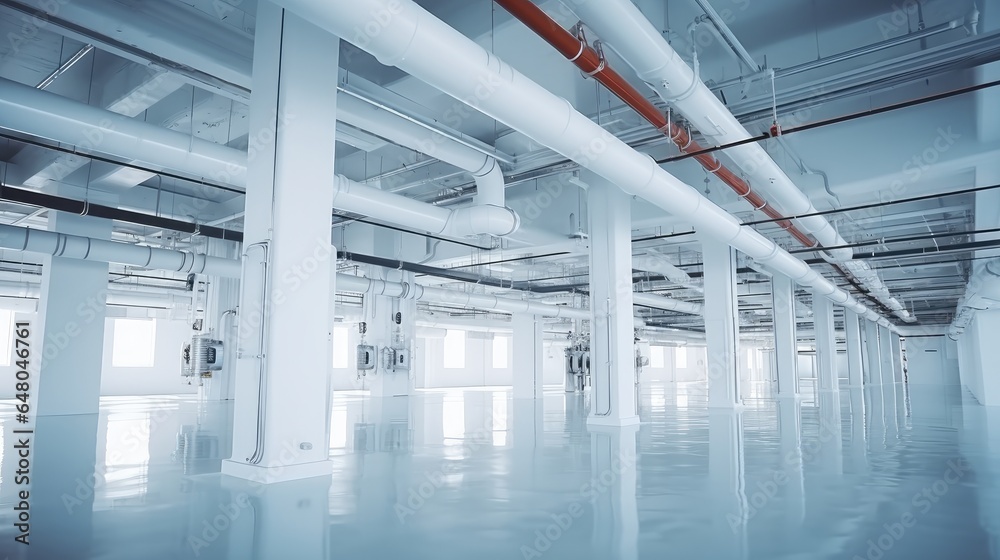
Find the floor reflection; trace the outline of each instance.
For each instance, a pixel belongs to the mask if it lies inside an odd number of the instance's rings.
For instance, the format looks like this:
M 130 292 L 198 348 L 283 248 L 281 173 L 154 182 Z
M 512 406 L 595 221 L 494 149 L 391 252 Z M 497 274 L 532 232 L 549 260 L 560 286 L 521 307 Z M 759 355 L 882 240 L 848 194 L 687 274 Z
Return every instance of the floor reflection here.
M 421 391 L 415 397 L 374 400 L 361 391 L 335 394 L 329 442 L 335 468 L 329 477 L 262 487 L 218 474 L 231 442 L 232 405 L 169 397 L 105 399 L 99 416 L 40 419 L 33 435 L 30 548 L 14 543 L 18 487 L 14 403 L 0 403 L 0 558 L 141 558 L 300 559 L 355 558 L 569 558 L 576 559 L 703 558 L 1000 558 L 1000 411 L 977 406 L 957 387 L 879 386 L 777 399 L 758 389 L 738 411 L 709 410 L 703 383 L 643 384 L 638 400 L 643 424 L 629 429 L 587 429 L 587 396 L 553 390 L 537 401 L 514 401 L 506 388 Z

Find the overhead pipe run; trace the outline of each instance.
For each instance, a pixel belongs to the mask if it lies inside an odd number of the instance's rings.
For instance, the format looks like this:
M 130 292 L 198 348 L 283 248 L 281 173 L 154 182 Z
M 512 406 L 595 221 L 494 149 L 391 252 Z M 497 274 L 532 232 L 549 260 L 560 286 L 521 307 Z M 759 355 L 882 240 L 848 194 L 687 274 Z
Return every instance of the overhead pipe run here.
M 357 292 L 373 295 L 380 295 L 421 301 L 441 303 L 488 310 L 494 310 L 510 313 L 525 313 L 547 317 L 551 317 L 590 320 L 590 310 L 560 305 L 555 305 L 519 299 L 509 298 L 485 294 L 477 294 L 455 290 L 427 287 L 417 284 L 390 282 L 338 273 L 336 282 L 337 290 Z
M 230 278 L 240 278 L 241 272 L 240 261 L 209 256 L 202 254 L 144 246 L 14 226 L 0 225 L 0 248 L 85 260 L 124 264 L 149 269 L 201 274 Z
M 0 200 L 32 205 L 51 210 L 110 219 L 140 225 L 220 239 L 242 242 L 243 238 L 242 232 L 137 212 L 44 193 L 38 191 L 13 187 L 3 184 L 0 188 Z
M 948 330 L 948 336 L 953 339 L 957 339 L 963 333 L 974 318 L 976 312 L 990 309 L 1000 306 L 1000 257 L 989 261 L 975 274 L 969 280 L 964 297 L 959 301 L 954 319 Z
M 349 90 L 341 90 L 338 98 L 337 117 L 339 121 L 363 130 L 407 148 L 424 154 L 469 172 L 474 178 L 477 188 L 476 204 L 505 207 L 505 186 L 502 172 L 496 159 L 468 146 L 438 133 L 430 131 L 424 126 L 397 116 L 373 104 Z
M 630 65 L 642 79 L 667 103 L 684 115 L 696 129 L 720 145 L 746 140 L 752 136 L 735 117 L 709 89 L 630 0 L 563 0 L 564 4 L 575 13 Z M 771 196 L 782 216 L 804 216 L 795 219 L 795 223 L 812 236 L 823 246 L 839 246 L 847 243 L 823 216 L 812 215 L 817 211 L 810 200 L 789 178 L 760 145 L 752 142 L 731 147 L 723 151 L 746 173 L 754 185 Z M 857 278 L 871 294 L 904 321 L 916 321 L 889 292 L 876 273 L 865 262 L 853 261 L 850 250 L 834 249 L 827 252 L 830 258 Z
M 695 315 L 704 316 L 704 306 L 700 304 L 668 298 L 654 294 L 635 292 L 632 295 L 634 305 L 678 312 Z
M 585 75 L 592 76 L 666 136 L 684 153 L 695 154 L 695 159 L 708 171 L 714 174 L 754 208 L 768 216 L 806 247 L 816 247 L 816 242 L 786 219 L 744 180 L 728 169 L 711 154 L 701 152 L 705 149 L 690 137 L 690 133 L 667 117 L 617 72 L 609 66 L 603 56 L 586 43 L 583 36 L 576 37 L 567 31 L 529 0 L 496 0 L 497 4 L 501 5 L 576 65 Z
M 0 77 L 0 127 L 33 136 L 73 146 L 84 156 L 93 152 L 109 154 L 128 160 L 141 162 L 154 168 L 179 171 L 197 178 L 205 178 L 245 187 L 247 158 L 246 152 L 127 117 L 123 115 L 5 79 Z
M 490 205 L 477 205 L 450 209 L 437 206 L 356 182 L 337 174 L 334 183 L 333 207 L 345 211 L 363 215 L 406 227 L 436 234 L 461 237 L 483 234 L 506 236 L 516 232 L 520 224 L 519 216 L 512 209 Z
M 355 2 L 317 3 L 306 0 L 277 0 L 279 4 L 348 41 L 367 25 L 379 25 L 380 33 L 366 38 L 361 47 L 386 65 L 395 66 L 476 108 L 600 175 L 630 194 L 638 196 L 675 215 L 682 216 L 706 236 L 726 243 L 764 264 L 837 303 L 860 313 L 869 313 L 867 307 L 753 229 L 742 226 L 739 220 L 661 168 L 648 156 L 634 150 L 574 109 L 572 105 L 527 78 L 499 59 L 410 0 L 360 0 Z
M 117 305 L 138 307 L 169 308 L 177 306 L 190 306 L 192 302 L 191 296 L 187 294 L 146 293 L 142 292 L 119 290 L 114 284 L 110 284 L 107 299 L 108 305 Z M 29 282 L 0 280 L 0 297 L 8 297 L 26 299 L 38 299 L 41 294 L 41 287 L 39 283 Z

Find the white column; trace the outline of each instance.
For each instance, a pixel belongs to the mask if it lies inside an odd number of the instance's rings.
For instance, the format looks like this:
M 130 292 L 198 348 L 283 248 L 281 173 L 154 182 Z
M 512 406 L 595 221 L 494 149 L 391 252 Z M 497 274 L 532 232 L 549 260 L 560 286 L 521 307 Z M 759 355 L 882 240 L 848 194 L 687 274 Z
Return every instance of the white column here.
M 591 410 L 587 423 L 622 426 L 636 424 L 639 420 L 636 411 L 634 383 L 634 329 L 632 305 L 631 228 L 631 197 L 602 178 L 588 172 L 584 178 L 590 185 L 588 194 L 591 240 L 590 266 L 591 302 L 591 373 L 592 387 Z
M 33 401 L 31 410 L 38 416 L 89 414 L 98 412 L 102 369 L 109 267 L 107 263 L 44 255 L 38 321 L 29 328 L 35 347 L 29 361 L 29 373 L 38 372 L 29 396 Z M 111 239 L 111 221 L 53 211 L 49 216 L 48 229 L 57 232 L 101 239 Z M 12 352 L 12 364 L 18 360 Z
M 858 314 L 848 309 L 845 309 L 845 332 L 847 353 L 849 374 L 849 387 L 861 387 L 863 384 L 863 368 L 861 335 L 861 331 Z
M 774 274 L 771 279 L 772 295 L 772 305 L 774 322 L 775 352 L 779 397 L 796 396 L 799 392 L 798 382 L 795 304 L 793 282 L 788 277 L 778 274 Z
M 839 390 L 839 381 L 836 366 L 836 347 L 834 326 L 833 303 L 823 295 L 813 292 L 813 298 L 814 326 L 816 347 L 818 384 L 821 391 L 834 391 Z
M 413 391 L 412 356 L 416 309 L 415 300 L 369 294 L 365 296 L 363 311 L 364 320 L 367 324 L 366 343 L 375 346 L 379 354 L 376 368 L 368 373 L 364 378 L 369 385 L 372 400 L 392 397 L 409 396 Z M 413 282 L 413 273 L 372 267 L 369 276 L 390 282 Z M 408 350 L 411 354 L 411 369 L 398 368 L 386 358 L 387 350 Z M 396 313 L 399 313 L 400 324 L 396 323 Z
M 891 342 L 892 332 L 887 328 L 879 325 L 878 329 L 880 356 L 881 363 L 880 367 L 883 384 L 892 384 L 895 382 L 894 377 L 894 361 Z
M 709 407 L 733 407 L 740 403 L 739 373 L 737 361 L 738 351 L 738 305 L 736 291 L 736 251 L 727 245 L 713 240 L 702 240 L 704 271 L 705 313 L 705 325 L 707 345 L 707 359 Z
M 269 483 L 329 474 L 332 466 L 328 459 L 331 352 L 334 250 L 330 242 L 337 83 L 339 39 L 265 0 L 259 4 L 254 53 L 253 88 L 249 120 L 250 141 L 245 226 L 244 261 L 239 322 L 240 356 L 237 365 L 235 424 L 232 458 L 223 463 L 222 473 Z
M 543 392 L 543 323 L 540 317 L 529 314 L 514 314 L 512 318 L 512 329 L 513 361 L 512 365 L 513 399 L 541 399 Z
M 890 338 L 891 349 L 893 360 L 893 365 L 894 381 L 897 383 L 902 383 L 904 379 L 903 375 L 902 348 L 900 338 L 897 333 L 891 333 Z
M 210 332 L 213 337 L 223 341 L 223 369 L 212 373 L 212 377 L 204 380 L 200 393 L 201 398 L 211 401 L 233 399 L 235 394 L 235 364 L 237 360 L 236 348 L 238 344 L 235 313 L 239 300 L 239 280 L 231 278 L 204 277 L 207 282 L 205 312 L 205 333 Z M 207 255 L 238 260 L 240 254 L 238 243 L 216 239 L 208 239 Z
M 867 374 L 865 378 L 866 384 L 873 385 L 882 385 L 881 366 L 882 362 L 879 341 L 879 326 L 875 323 L 871 321 L 865 320 L 866 343 L 867 357 Z

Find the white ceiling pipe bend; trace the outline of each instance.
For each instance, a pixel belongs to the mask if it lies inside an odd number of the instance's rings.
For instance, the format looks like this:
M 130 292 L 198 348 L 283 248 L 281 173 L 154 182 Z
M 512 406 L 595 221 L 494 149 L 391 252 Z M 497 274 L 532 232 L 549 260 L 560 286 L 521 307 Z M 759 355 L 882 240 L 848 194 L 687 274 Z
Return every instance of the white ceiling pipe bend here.
M 208 256 L 201 254 L 136 245 L 114 241 L 104 240 L 8 225 L 0 225 L 0 248 L 87 260 L 124 264 L 155 270 L 163 270 L 232 278 L 239 278 L 241 274 L 241 261 Z
M 276 0 L 282 5 L 346 40 L 357 39 L 357 30 L 376 25 L 381 32 L 365 39 L 360 46 L 384 64 L 396 66 L 452 96 L 471 104 L 481 111 L 602 176 L 627 192 L 641 197 L 672 214 L 684 217 L 704 235 L 725 242 L 809 287 L 824 288 L 832 284 L 751 228 L 743 227 L 737 219 L 662 169 L 648 156 L 634 150 L 574 109 L 569 102 L 556 96 L 520 73 L 410 0 L 361 0 L 353 2 L 316 3 L 309 0 Z M 861 305 L 848 294 L 833 286 L 829 298 L 857 310 Z
M 415 122 L 397 116 L 354 95 L 342 92 L 338 96 L 337 117 L 339 121 L 369 132 L 411 150 L 422 153 L 471 173 L 477 185 L 477 203 L 505 207 L 505 185 L 502 171 L 494 158 L 445 136 L 431 131 Z
M 648 293 L 633 293 L 633 304 L 640 306 L 679 312 L 694 315 L 704 315 L 704 306 L 700 304 L 678 300 Z
M 989 261 L 975 274 L 969 280 L 965 294 L 958 304 L 955 317 L 947 332 L 952 339 L 961 335 L 972 321 L 977 311 L 990 309 L 1000 306 L 1000 258 Z
M 333 208 L 367 216 L 402 226 L 438 234 L 462 237 L 483 234 L 506 236 L 516 232 L 520 224 L 519 216 L 512 209 L 490 205 L 478 205 L 450 209 L 437 206 L 356 182 L 338 174 L 334 181 Z
M 140 162 L 154 168 L 171 170 L 240 186 L 246 186 L 247 153 L 148 123 L 9 80 L 0 78 L 0 127 L 72 146 L 84 153 L 98 152 Z
M 751 137 L 749 132 L 706 86 L 630 0 L 563 0 L 564 4 L 572 10 L 600 36 L 604 44 L 614 49 L 661 98 L 671 104 L 699 130 L 719 145 L 737 142 Z M 730 148 L 724 151 L 749 177 L 754 186 L 766 194 L 775 207 L 785 215 L 798 216 L 818 212 L 811 202 L 758 143 L 750 143 Z M 853 255 L 849 249 L 834 249 L 827 252 L 835 261 L 844 264 L 849 271 L 900 318 L 906 321 L 915 320 L 891 294 L 875 272 L 864 262 L 852 261 Z M 823 216 L 808 216 L 794 220 L 798 226 L 810 233 L 824 246 L 840 246 L 848 244 Z

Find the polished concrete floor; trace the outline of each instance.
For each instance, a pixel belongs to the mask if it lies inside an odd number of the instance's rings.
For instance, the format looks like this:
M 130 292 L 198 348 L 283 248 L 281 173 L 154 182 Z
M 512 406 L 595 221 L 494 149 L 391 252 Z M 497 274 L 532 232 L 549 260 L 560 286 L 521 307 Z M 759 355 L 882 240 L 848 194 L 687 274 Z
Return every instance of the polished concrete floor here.
M 629 430 L 587 430 L 586 396 L 547 391 L 542 403 L 512 401 L 506 388 L 425 391 L 412 398 L 376 402 L 359 393 L 337 393 L 331 418 L 332 477 L 267 486 L 254 485 L 218 474 L 231 439 L 231 405 L 175 397 L 105 398 L 100 416 L 39 419 L 31 439 L 29 547 L 15 542 L 19 484 L 15 411 L 11 402 L 0 404 L 3 442 L 0 464 L 0 559 L 165 559 L 169 558 L 286 559 L 454 559 L 813 558 L 923 558 L 1000 559 L 1000 411 L 977 406 L 959 387 L 874 387 L 789 400 L 770 398 L 767 384 L 751 386 L 741 412 L 708 411 L 705 384 L 646 384 L 640 392 L 641 426 Z

